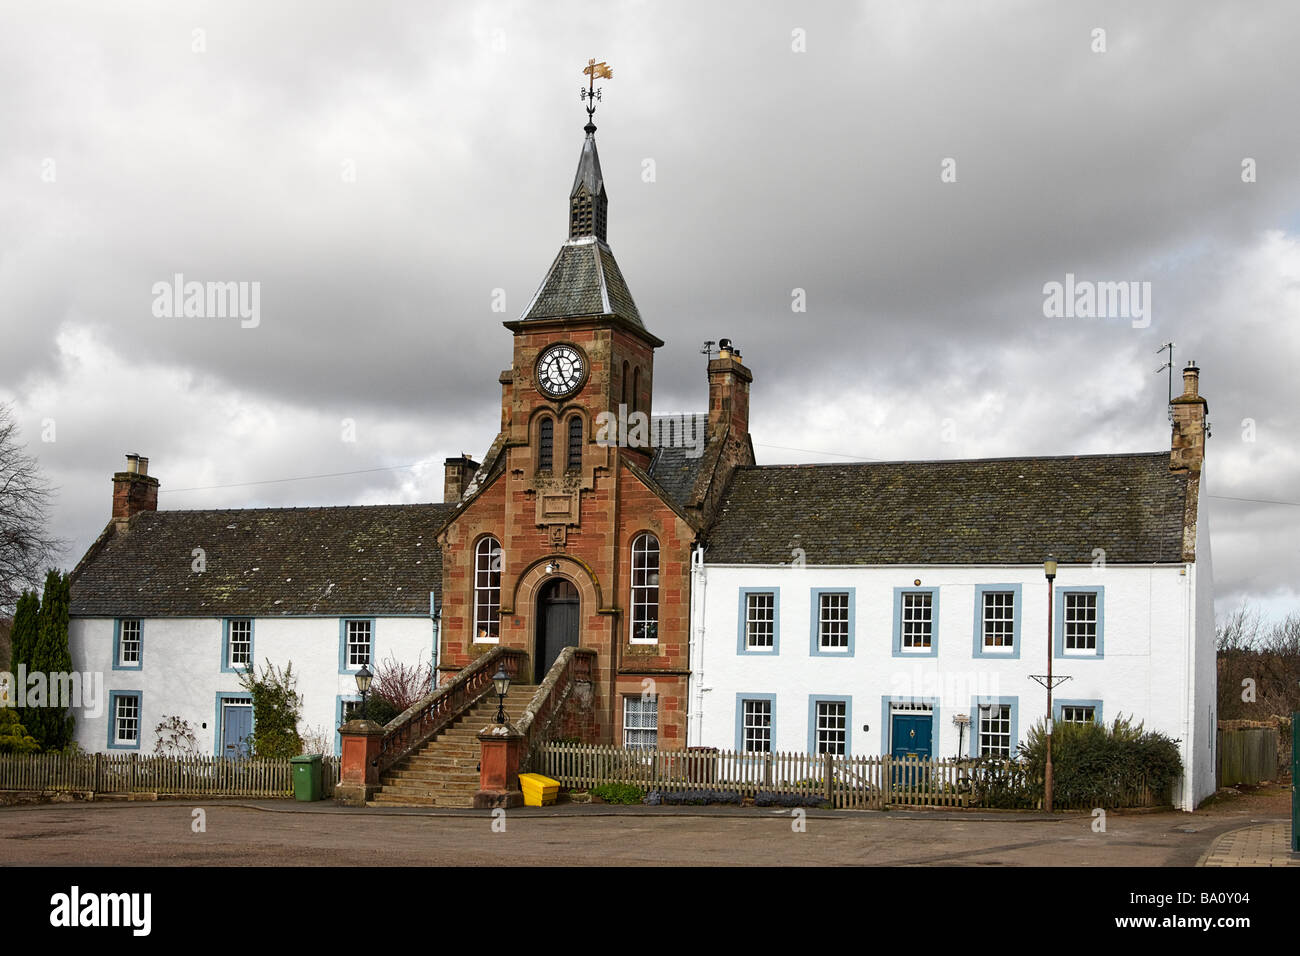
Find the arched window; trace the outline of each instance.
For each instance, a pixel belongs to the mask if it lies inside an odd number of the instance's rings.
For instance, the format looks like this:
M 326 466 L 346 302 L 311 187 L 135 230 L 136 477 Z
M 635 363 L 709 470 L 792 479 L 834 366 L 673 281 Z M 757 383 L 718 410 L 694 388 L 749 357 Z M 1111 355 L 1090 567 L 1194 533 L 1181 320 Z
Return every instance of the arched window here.
M 631 405 L 629 411 L 637 411 L 640 407 L 640 384 L 639 386 L 640 373 L 639 366 L 633 370 Z
M 499 618 L 501 591 L 502 553 L 499 542 L 495 538 L 489 536 L 481 539 L 475 548 L 475 604 L 473 642 L 478 643 L 497 643 L 499 639 Z
M 568 436 L 567 467 L 572 470 L 580 469 L 582 464 L 583 424 L 580 415 L 572 415 L 568 421 Z
M 647 533 L 636 536 L 632 545 L 632 570 L 631 581 L 632 625 L 631 640 L 635 643 L 657 643 L 660 554 L 659 543 L 653 535 Z
M 621 404 L 625 406 L 628 404 L 629 392 L 629 363 L 625 360 L 622 364 L 621 391 Z
M 537 467 L 538 471 L 548 471 L 552 470 L 554 439 L 554 420 L 547 415 L 541 419 L 539 427 L 538 460 Z

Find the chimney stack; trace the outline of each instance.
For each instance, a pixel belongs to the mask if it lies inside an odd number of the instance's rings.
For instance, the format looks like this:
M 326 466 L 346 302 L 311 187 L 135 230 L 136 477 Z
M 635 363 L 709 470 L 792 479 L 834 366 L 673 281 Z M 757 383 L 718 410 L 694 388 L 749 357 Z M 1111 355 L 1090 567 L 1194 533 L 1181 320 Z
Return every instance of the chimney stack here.
M 753 374 L 743 365 L 741 353 L 729 339 L 720 339 L 718 357 L 708 362 L 709 397 L 708 432 L 711 438 L 729 430 L 737 436 L 748 435 L 749 389 Z
M 148 458 L 135 454 L 128 454 L 126 471 L 115 473 L 113 479 L 112 519 L 119 529 L 124 529 L 135 514 L 146 511 L 157 511 L 158 479 L 148 476 Z
M 1205 439 L 1208 432 L 1206 419 L 1209 404 L 1199 394 L 1199 369 L 1193 361 L 1183 370 L 1184 390 L 1183 394 L 1171 400 L 1172 433 L 1170 467 L 1176 471 L 1186 471 L 1199 476 L 1204 460 Z
M 444 494 L 443 503 L 454 503 L 460 501 L 463 496 L 468 485 L 481 465 L 463 453 L 460 457 L 446 458 L 445 463 Z

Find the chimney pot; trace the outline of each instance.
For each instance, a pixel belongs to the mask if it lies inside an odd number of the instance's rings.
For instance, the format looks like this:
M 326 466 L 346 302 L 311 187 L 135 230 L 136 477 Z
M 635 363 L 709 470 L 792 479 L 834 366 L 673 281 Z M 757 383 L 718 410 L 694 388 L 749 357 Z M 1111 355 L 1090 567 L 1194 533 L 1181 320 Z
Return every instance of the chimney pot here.
M 120 528 L 124 529 L 134 515 L 144 511 L 156 511 L 159 481 L 147 474 L 148 458 L 134 453 L 127 455 L 127 470 L 113 475 L 112 521 Z

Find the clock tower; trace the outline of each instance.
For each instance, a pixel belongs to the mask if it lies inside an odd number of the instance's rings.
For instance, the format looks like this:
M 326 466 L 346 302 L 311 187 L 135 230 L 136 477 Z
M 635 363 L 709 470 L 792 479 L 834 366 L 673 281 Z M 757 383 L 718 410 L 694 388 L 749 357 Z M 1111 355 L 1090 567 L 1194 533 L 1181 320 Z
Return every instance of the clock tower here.
M 684 748 L 688 699 L 691 554 L 704 522 L 689 506 L 691 477 L 708 457 L 704 444 L 690 461 L 687 449 L 656 447 L 646 429 L 628 428 L 628 423 L 651 422 L 654 351 L 664 343 L 647 329 L 608 241 L 608 202 L 592 117 L 599 90 L 588 87 L 588 121 L 566 207 L 567 236 L 520 318 L 503 323 L 513 336 L 513 360 L 501 377 L 501 428 L 479 467 L 464 458 L 450 460 L 447 499 L 453 508 L 438 534 L 444 567 L 438 669 L 443 681 L 487 651 L 502 645 L 525 651 L 531 661 L 520 694 L 541 683 L 564 648 L 572 645 L 596 652 L 591 706 L 584 736 L 595 742 Z M 676 495 L 655 475 L 660 461 L 673 463 Z M 592 62 L 588 76 L 610 76 L 608 69 Z

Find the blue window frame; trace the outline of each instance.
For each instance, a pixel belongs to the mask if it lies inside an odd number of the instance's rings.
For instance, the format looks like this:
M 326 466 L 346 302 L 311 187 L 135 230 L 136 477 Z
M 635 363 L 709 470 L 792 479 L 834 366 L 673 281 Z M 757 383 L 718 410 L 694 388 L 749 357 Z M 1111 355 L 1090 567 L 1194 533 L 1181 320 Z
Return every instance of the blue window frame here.
M 808 754 L 830 753 L 848 755 L 852 753 L 852 700 L 851 696 L 811 695 L 808 702 Z
M 371 618 L 354 618 L 340 618 L 339 649 L 339 674 L 348 674 L 358 672 L 364 663 L 373 671 L 375 658 L 375 620 Z
M 735 748 L 740 753 L 771 753 L 775 749 L 776 733 L 776 695 L 764 693 L 738 693 L 736 697 Z
M 740 588 L 739 593 L 737 653 L 773 656 L 779 655 L 780 619 L 780 588 Z
M 135 618 L 115 619 L 112 670 L 141 670 L 143 665 L 143 620 Z
M 971 706 L 971 756 L 983 756 L 987 753 L 1006 756 L 1009 760 L 1016 757 L 1018 742 L 1018 697 L 993 697 L 972 697 Z
M 143 694 L 138 690 L 109 691 L 107 742 L 108 749 L 139 750 L 141 738 L 143 734 Z
M 825 656 L 853 657 L 855 644 L 855 587 L 843 588 L 812 588 L 810 596 L 810 656 Z
M 894 588 L 893 627 L 893 638 L 892 649 L 894 657 L 936 657 L 938 652 L 939 618 L 939 588 L 910 587 L 906 588 Z
M 974 611 L 973 656 L 1006 659 L 1019 659 L 1021 647 L 1021 634 L 1022 586 L 1018 584 L 991 584 L 975 586 Z
M 1082 716 L 1081 712 L 1091 711 L 1092 721 L 1098 724 L 1104 723 L 1102 703 L 1101 699 L 1054 699 L 1053 704 L 1054 721 L 1057 723 L 1072 722 Z M 1066 720 L 1067 716 L 1072 718 L 1071 722 Z M 1067 709 L 1073 713 L 1067 714 Z
M 1057 658 L 1074 659 L 1102 659 L 1104 654 L 1104 586 L 1088 587 L 1064 587 L 1055 589 L 1053 636 L 1054 652 Z
M 250 618 L 228 618 L 223 621 L 223 635 L 221 672 L 226 673 L 240 673 L 253 666 L 254 656 L 254 621 Z

